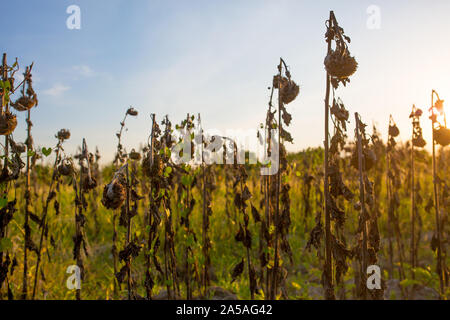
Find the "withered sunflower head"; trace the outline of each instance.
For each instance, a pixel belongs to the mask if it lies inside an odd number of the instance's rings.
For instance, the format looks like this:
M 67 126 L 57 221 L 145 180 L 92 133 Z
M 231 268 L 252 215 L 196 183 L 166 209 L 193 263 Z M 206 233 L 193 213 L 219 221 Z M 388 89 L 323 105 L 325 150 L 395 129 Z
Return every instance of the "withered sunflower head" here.
M 341 79 L 345 79 L 350 77 L 356 72 L 358 65 L 355 58 L 351 56 L 347 50 L 334 50 L 326 56 L 324 61 L 325 67 L 328 73 L 333 77 Z
M 426 143 L 426 141 L 424 139 L 422 135 L 419 136 L 414 138 L 413 139 L 413 145 L 417 147 L 421 148 L 425 147 Z
M 56 137 L 61 140 L 67 140 L 69 139 L 71 135 L 69 130 L 67 129 L 62 129 L 58 131 Z
M 22 96 L 14 102 L 11 103 L 11 106 L 18 111 L 25 111 L 29 110 L 37 104 L 37 100 L 35 96 L 34 96 L 31 98 L 26 96 Z
M 11 145 L 12 151 L 15 153 L 19 153 L 17 154 L 24 153 L 26 150 L 26 145 L 23 143 L 16 143 L 13 145 Z
M 57 169 L 58 169 L 58 173 L 64 176 L 68 176 L 72 174 L 73 170 L 73 165 L 71 161 L 67 159 L 64 159 Z
M 8 111 L 0 115 L 0 135 L 8 135 L 12 133 L 15 129 L 17 125 L 17 120 L 16 115 L 13 114 Z
M 136 116 L 138 115 L 138 111 L 132 107 L 130 107 L 127 111 L 126 113 L 131 116 Z
M 437 143 L 442 146 L 446 146 L 450 144 L 450 129 L 445 127 L 439 127 L 439 128 L 434 130 L 434 138 Z
M 119 170 L 115 175 L 112 181 L 104 187 L 102 199 L 102 203 L 106 208 L 115 210 L 122 206 L 126 198 L 126 180 L 122 172 Z
M 137 153 L 133 148 L 129 154 L 129 157 L 130 159 L 139 161 L 141 159 L 141 155 L 138 151 Z
M 288 83 L 283 84 L 282 87 L 281 92 L 282 96 L 282 100 L 284 104 L 288 104 L 294 100 L 295 100 L 299 93 L 300 88 L 299 87 L 294 81 L 290 80 L 286 82 Z
M 97 183 L 96 179 L 89 175 L 85 175 L 83 178 L 83 189 L 87 191 L 91 190 L 96 188 L 97 184 Z
M 397 124 L 394 124 L 389 126 L 389 135 L 392 137 L 397 137 L 400 133 L 400 132 L 397 126 L 395 125 Z

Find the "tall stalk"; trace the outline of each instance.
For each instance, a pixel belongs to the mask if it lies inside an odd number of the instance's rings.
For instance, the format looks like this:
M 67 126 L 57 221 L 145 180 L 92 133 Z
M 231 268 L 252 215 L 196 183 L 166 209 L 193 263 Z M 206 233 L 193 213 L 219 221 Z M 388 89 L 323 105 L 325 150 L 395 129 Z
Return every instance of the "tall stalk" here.
M 249 216 L 246 209 L 248 206 L 247 202 L 252 196 L 247 185 L 248 174 L 245 168 L 245 164 L 238 163 L 238 150 L 236 142 L 233 142 L 234 156 L 234 163 L 233 168 L 235 171 L 235 179 L 234 186 L 239 185 L 239 189 L 234 192 L 236 192 L 234 202 L 235 206 L 241 212 L 241 219 L 237 218 L 239 229 L 235 236 L 235 240 L 242 243 L 245 248 L 246 254 L 242 257 L 240 262 L 233 267 L 232 278 L 232 282 L 243 273 L 245 260 L 247 263 L 248 279 L 250 296 L 253 301 L 256 290 L 256 272 L 252 264 L 250 252 L 252 245 L 252 235 L 249 229 Z
M 331 224 L 329 204 L 329 187 L 328 183 L 329 165 L 329 110 L 330 88 L 330 81 L 331 81 L 329 73 L 327 71 L 326 78 L 325 109 L 325 138 L 324 145 L 325 143 L 324 154 L 324 197 L 325 219 L 325 258 L 323 278 L 325 293 L 325 300 L 335 300 L 332 271 L 332 258 L 331 235 Z M 332 39 L 331 37 L 327 39 L 327 55 L 331 54 L 331 46 Z M 331 28 L 334 20 L 334 15 L 333 11 L 330 11 L 329 23 Z
M 267 249 L 272 248 L 272 240 L 268 231 L 272 223 L 271 198 L 273 198 L 271 194 L 271 188 L 272 182 L 271 175 L 263 175 L 264 201 L 264 206 L 265 212 L 264 219 L 261 224 L 260 237 L 264 238 Z M 272 130 L 274 123 L 274 115 L 272 111 L 272 101 L 275 87 L 272 85 L 266 118 L 264 127 L 265 131 L 264 146 L 264 151 L 267 157 L 271 157 L 272 150 L 271 148 L 273 143 L 272 138 Z M 272 281 L 271 282 L 272 268 L 269 268 L 268 257 L 268 253 L 262 252 L 260 256 L 260 263 L 262 268 L 265 268 L 265 299 L 271 299 L 271 287 Z M 263 276 L 264 278 L 264 270 L 262 270 Z
M 240 173 L 240 187 L 242 206 L 241 204 L 241 209 L 243 216 L 244 233 L 243 237 L 243 243 L 246 248 L 246 252 L 247 268 L 249 280 L 249 285 L 251 300 L 254 300 L 254 295 L 256 288 L 256 275 L 251 262 L 250 249 L 251 249 L 252 239 L 251 234 L 248 228 L 248 216 L 246 212 L 246 205 L 245 203 L 251 195 L 249 193 L 246 183 L 247 176 L 245 170 L 244 165 L 240 165 L 239 169 Z
M 127 221 L 126 243 L 126 247 L 128 247 L 131 242 L 131 226 L 130 203 L 130 185 L 129 168 L 127 163 L 125 167 L 126 175 L 126 195 L 125 206 Z M 131 267 L 131 255 L 129 255 L 126 260 L 127 270 L 127 284 L 128 296 L 128 300 L 131 300 L 132 296 L 132 290 Z
M 4 155 L 3 172 L 4 173 L 8 174 L 8 164 L 9 146 L 9 142 L 8 135 L 5 135 Z M 4 82 L 8 81 L 8 72 L 7 57 L 6 53 L 3 54 L 2 63 L 2 69 L 3 73 L 2 75 L 2 79 Z M 9 110 L 9 104 L 6 100 L 6 96 L 3 92 L 2 98 L 2 102 L 1 115 L 5 114 L 10 111 Z M 8 188 L 6 187 L 4 190 L 4 195 L 7 195 Z
M 416 238 L 416 228 L 417 212 L 416 195 L 418 191 L 418 181 L 416 184 L 415 173 L 415 148 L 422 148 L 426 145 L 426 141 L 423 139 L 422 130 L 420 123 L 420 118 L 423 114 L 422 110 L 417 108 L 413 104 L 412 111 L 410 117 L 412 120 L 412 125 L 411 154 L 411 199 L 411 242 L 410 261 L 412 269 L 412 278 L 415 279 L 415 269 L 417 266 L 417 255 L 418 243 L 420 239 L 420 227 L 417 241 Z M 419 224 L 421 224 L 420 215 L 419 217 Z
M 398 159 L 395 148 L 396 144 L 395 138 L 400 134 L 399 130 L 394 121 L 392 115 L 390 116 L 386 160 L 387 173 L 386 184 L 386 188 L 388 215 L 388 223 L 387 228 L 388 232 L 389 244 L 390 273 L 390 277 L 394 278 L 394 253 L 392 239 L 394 236 L 396 241 L 399 261 L 399 276 L 400 280 L 405 279 L 404 264 L 404 252 L 397 212 L 400 205 L 399 201 L 393 190 L 396 188 L 400 188 L 401 184 L 401 173 L 398 166 Z
M 212 212 L 211 207 L 211 196 L 209 188 L 210 184 L 207 177 L 209 170 L 206 166 L 204 157 L 206 156 L 204 148 L 206 143 L 206 139 L 202 128 L 200 114 L 198 114 L 198 128 L 201 139 L 201 156 L 202 188 L 202 250 L 204 262 L 203 261 L 202 277 L 202 281 L 203 293 L 206 297 L 207 289 L 210 283 L 209 274 L 210 269 L 211 261 L 209 253 L 210 249 L 210 239 L 208 234 L 209 226 L 209 217 Z M 208 177 L 211 177 L 210 173 Z
M 184 137 L 180 137 L 180 141 L 186 146 L 190 146 L 190 150 L 184 150 L 183 151 L 183 163 L 181 165 L 181 170 L 182 174 L 181 179 L 181 185 L 179 186 L 180 202 L 180 208 L 182 212 L 180 219 L 180 225 L 183 230 L 186 241 L 184 249 L 184 278 L 186 289 L 186 299 L 191 300 L 193 296 L 192 279 L 192 272 L 196 272 L 196 263 L 194 262 L 193 255 L 194 254 L 192 246 L 196 241 L 195 233 L 191 226 L 190 220 L 190 216 L 193 210 L 195 203 L 192 190 L 196 179 L 194 175 L 193 170 L 188 163 L 193 157 L 193 142 L 191 137 L 191 133 L 194 128 L 194 116 L 190 116 L 188 112 L 185 120 L 182 121 L 181 126 L 178 127 L 184 135 Z M 186 155 L 184 151 L 188 151 Z M 189 141 L 182 141 L 186 139 Z
M 391 135 L 389 131 L 388 138 L 386 157 L 386 196 L 387 218 L 387 223 L 386 225 L 388 237 L 388 245 L 389 267 L 389 277 L 390 279 L 394 278 L 394 254 L 393 239 L 394 235 L 393 226 L 392 226 L 394 221 L 391 210 L 390 205 L 391 200 L 390 179 L 390 156 L 391 148 L 390 150 Z M 390 115 L 390 129 L 392 127 L 391 123 L 392 119 L 392 115 Z
M 276 207 L 274 215 L 275 230 L 274 255 L 274 264 L 272 272 L 272 279 L 270 299 L 273 301 L 276 297 L 278 281 L 278 266 L 279 262 L 278 251 L 279 226 L 280 206 L 280 200 L 281 170 L 281 154 L 280 156 L 282 126 L 281 119 L 282 97 L 281 93 L 282 85 L 280 80 L 278 91 L 278 127 L 277 125 L 278 133 L 278 143 L 277 143 L 279 155 L 277 161 L 278 161 L 277 166 L 278 169 L 276 175 Z M 280 62 L 278 66 L 279 77 L 281 80 L 282 74 L 283 61 L 280 57 Z
M 112 248 L 111 250 L 113 258 L 114 280 L 114 294 L 117 298 L 121 280 L 119 282 L 117 275 L 121 275 L 125 269 L 123 268 L 118 272 L 119 254 L 117 248 L 117 241 L 118 237 L 117 232 L 117 226 L 116 221 L 123 222 L 127 225 L 128 217 L 128 213 L 125 218 L 126 221 L 122 221 L 121 217 L 118 216 L 117 210 L 113 210 L 113 217 L 112 221 L 113 225 Z M 133 107 L 129 107 L 126 112 L 123 119 L 120 123 L 120 130 L 116 135 L 118 139 L 117 149 L 115 157 L 113 162 L 114 162 L 116 170 L 119 170 L 119 166 L 120 166 L 127 160 L 128 156 L 125 151 L 123 147 L 121 139 L 122 139 L 123 130 L 125 127 L 125 122 L 128 116 L 132 116 L 134 117 L 138 115 L 138 112 Z M 129 185 L 127 181 L 125 187 L 128 194 Z M 128 227 L 127 230 L 128 233 Z
M 360 283 L 362 292 L 362 298 L 366 300 L 366 293 L 365 284 L 367 265 L 367 220 L 366 218 L 368 214 L 366 211 L 365 189 L 363 173 L 364 169 L 363 154 L 363 150 L 361 132 L 361 121 L 358 113 L 355 113 L 357 144 L 359 176 L 359 181 L 360 203 L 361 206 L 360 211 L 360 217 L 362 225 L 362 235 L 363 235 L 361 252 L 362 254 L 362 259 L 360 275 L 362 279 Z
M 266 133 L 265 146 L 269 146 L 267 150 L 267 154 L 273 162 L 273 156 L 276 156 L 276 163 L 271 163 L 270 173 L 276 177 L 265 179 L 266 184 L 265 189 L 265 200 L 266 216 L 261 226 L 261 233 L 266 238 L 267 248 L 273 250 L 273 265 L 270 269 L 265 256 L 260 257 L 261 265 L 267 264 L 266 288 L 269 299 L 276 299 L 278 292 L 278 288 L 282 287 L 282 293 L 285 297 L 285 286 L 284 267 L 280 266 L 281 251 L 287 254 L 292 263 L 292 254 L 288 239 L 288 234 L 291 221 L 290 218 L 290 206 L 289 191 L 290 187 L 287 182 L 282 182 L 281 177 L 284 172 L 288 170 L 286 154 L 286 150 L 283 143 L 285 142 L 293 142 L 291 134 L 283 128 L 283 123 L 289 127 L 293 116 L 287 110 L 286 105 L 295 100 L 299 93 L 299 87 L 291 78 L 290 72 L 284 60 L 280 57 L 280 61 L 277 66 L 278 72 L 273 78 L 272 88 L 266 122 Z M 272 110 L 272 100 L 274 89 L 278 89 L 278 119 L 275 120 Z M 272 130 L 276 128 L 278 132 L 277 141 L 272 140 Z M 264 235 L 267 231 L 267 225 L 274 230 L 273 234 Z M 255 208 L 252 206 L 252 213 L 260 220 L 259 213 L 256 215 Z M 272 150 L 271 146 L 275 147 L 277 150 Z M 276 172 L 271 171 L 276 168 Z M 272 207 L 268 206 L 271 202 Z M 270 202 L 269 197 L 272 198 Z
M 85 159 L 87 151 L 85 148 L 85 140 L 83 139 L 81 154 L 79 159 L 80 165 L 80 173 L 78 187 L 75 174 L 73 182 L 75 190 L 76 196 L 75 225 L 74 248 L 74 257 L 77 265 L 80 271 L 83 279 L 84 272 L 84 268 L 82 259 L 81 248 L 83 244 L 82 224 L 84 224 L 83 205 L 83 187 L 84 171 L 82 165 L 83 159 Z M 81 288 L 76 288 L 76 300 L 81 300 Z
M 25 188 L 25 212 L 24 223 L 23 227 L 25 232 L 24 247 L 23 275 L 22 292 L 22 298 L 23 300 L 27 299 L 28 283 L 28 248 L 30 248 L 31 238 L 31 229 L 29 223 L 29 214 L 31 197 L 30 184 L 30 166 L 31 154 L 33 150 L 31 132 L 31 128 L 32 124 L 31 119 L 31 112 L 29 109 L 27 112 L 27 117 L 26 121 L 27 125 L 27 131 L 26 150 L 27 154 L 26 159 L 26 165 Z M 27 67 L 24 75 L 26 78 L 29 72 L 29 68 Z M 24 84 L 22 94 L 25 95 L 25 86 Z
M 149 210 L 147 224 L 149 227 L 148 229 L 147 250 L 150 251 L 152 246 L 153 240 L 153 236 L 154 230 L 151 229 L 152 224 L 152 220 L 154 201 L 153 191 L 152 183 L 150 183 L 149 198 Z M 147 161 L 149 161 L 142 165 L 148 166 L 148 171 L 153 167 L 154 157 L 155 139 L 156 123 L 155 114 L 151 114 L 152 126 L 150 138 L 150 142 Z M 147 299 L 152 299 L 152 293 L 153 281 L 151 278 L 150 268 L 151 266 L 151 257 L 148 252 L 146 255 L 146 279 L 145 285 L 146 289 Z M 168 289 L 168 294 L 170 298 L 170 292 Z
M 163 135 L 160 140 L 161 150 L 164 150 L 163 155 L 163 163 L 165 163 L 164 174 L 164 183 L 165 191 L 162 203 L 163 205 L 164 212 L 166 212 L 164 224 L 165 240 L 165 256 L 167 268 L 166 273 L 166 278 L 168 281 L 167 285 L 168 289 L 172 288 L 174 300 L 180 298 L 180 288 L 178 279 L 177 268 L 175 242 L 175 232 L 173 224 L 173 214 L 171 202 L 171 198 L 174 189 L 173 186 L 174 178 L 173 169 L 177 167 L 170 163 L 170 153 L 168 152 L 172 147 L 175 142 L 172 136 L 172 124 L 170 121 L 168 116 L 166 115 L 162 123 L 165 126 Z
M 331 219 L 335 216 L 331 197 L 330 196 L 330 152 L 329 129 L 330 107 L 330 97 L 331 85 L 334 90 L 338 88 L 340 84 L 346 85 L 349 81 L 349 77 L 357 70 L 357 61 L 350 55 L 347 44 L 350 43 L 350 38 L 344 34 L 344 30 L 338 24 L 333 11 L 330 11 L 330 15 L 326 23 L 327 30 L 325 36 L 327 44 L 327 54 L 324 61 L 326 72 L 325 113 L 325 126 L 324 157 L 324 200 L 325 222 L 325 254 L 324 269 L 322 275 L 322 281 L 325 292 L 325 299 L 330 300 L 335 300 L 333 272 L 333 261 L 334 247 L 341 247 L 332 233 Z M 321 226 L 317 225 L 311 233 L 311 239 L 317 238 L 318 232 Z M 345 260 L 344 256 L 338 258 L 342 264 Z M 333 42 L 335 45 L 334 49 L 332 46 Z
M 5 277 L 0 279 L 0 291 L 4 280 L 7 280 L 8 292 L 9 292 L 8 268 L 10 264 L 9 254 L 7 252 L 4 260 L 4 252 L 2 248 L 0 251 L 0 265 L 1 269 L 6 269 L 6 273 Z M 5 135 L 4 155 L 4 159 L 2 171 L 2 176 L 8 176 L 8 160 L 9 142 L 8 135 Z M 3 53 L 2 62 L 2 81 L 8 81 L 8 72 L 7 57 L 6 53 Z M 2 116 L 7 112 L 9 108 L 9 104 L 6 100 L 5 92 L 2 92 L 0 112 Z M 7 223 L 3 223 L 6 225 L 2 226 L 0 232 L 0 240 L 6 236 Z M 2 191 L 3 197 L 8 198 L 8 185 L 7 183 Z M 8 222 L 12 219 L 11 217 Z
M 39 273 L 43 243 L 47 222 L 48 207 L 52 199 L 55 195 L 53 188 L 54 184 L 58 178 L 58 167 L 57 167 L 61 160 L 60 154 L 62 146 L 62 144 L 65 139 L 63 135 L 57 134 L 58 142 L 56 148 L 56 155 L 53 167 L 52 177 L 50 182 L 49 189 L 43 209 L 40 225 L 41 232 L 40 237 L 37 255 L 37 259 L 35 269 L 34 282 L 32 294 L 32 299 L 34 299 L 36 294 L 38 279 L 39 281 Z
M 440 286 L 440 293 L 441 299 L 444 294 L 444 270 L 442 258 L 441 226 L 440 221 L 439 191 L 438 182 L 435 145 L 436 143 L 435 130 L 435 126 L 437 123 L 437 116 L 435 112 L 434 96 L 436 95 L 437 101 L 441 101 L 436 91 L 432 89 L 431 100 L 431 105 L 430 110 L 432 114 L 431 116 L 432 124 L 432 155 L 433 177 L 434 204 L 435 210 L 436 231 L 437 245 L 437 263 L 436 270 L 438 274 Z
M 411 207 L 410 211 L 411 223 L 411 229 L 410 250 L 410 263 L 413 271 L 416 266 L 415 247 L 415 231 L 416 215 L 415 192 L 415 146 L 414 142 L 415 132 L 414 119 L 413 122 L 411 143 L 411 152 L 410 156 L 411 168 L 411 177 L 410 181 L 411 195 Z M 415 273 L 416 272 L 412 271 L 412 278 L 415 279 Z M 413 113 L 415 113 L 415 106 L 413 106 Z
M 3 156 L 4 160 L 0 176 L 0 180 L 3 186 L 2 194 L 2 198 L 6 200 L 6 205 L 1 209 L 0 230 L 0 240 L 7 238 L 7 226 L 13 219 L 14 212 L 16 212 L 17 199 L 8 202 L 8 193 L 10 185 L 9 181 L 18 180 L 23 163 L 20 158 L 20 153 L 13 150 L 15 154 L 10 160 L 9 155 L 10 140 L 14 144 L 11 134 L 15 130 L 17 123 L 17 117 L 10 112 L 10 99 L 12 94 L 23 85 L 25 88 L 25 82 L 29 80 L 28 84 L 29 92 L 34 94 L 32 103 L 35 104 L 36 98 L 34 92 L 31 87 L 31 81 L 29 73 L 31 71 L 33 64 L 28 68 L 23 81 L 16 87 L 14 87 L 14 74 L 20 69 L 16 58 L 15 62 L 12 66 L 8 66 L 7 61 L 7 55 L 5 52 L 2 59 L 1 72 L 2 87 L 1 89 L 0 116 L 2 121 L 1 134 L 5 136 L 5 143 L 3 147 L 4 152 Z M 8 299 L 14 299 L 9 280 L 9 276 L 12 276 L 13 271 L 17 261 L 15 258 L 11 261 L 9 249 L 0 248 L 0 291 L 1 289 L 4 281 L 6 280 Z M 13 173 L 9 172 L 12 167 Z M 2 297 L 1 291 L 0 293 L 0 300 Z

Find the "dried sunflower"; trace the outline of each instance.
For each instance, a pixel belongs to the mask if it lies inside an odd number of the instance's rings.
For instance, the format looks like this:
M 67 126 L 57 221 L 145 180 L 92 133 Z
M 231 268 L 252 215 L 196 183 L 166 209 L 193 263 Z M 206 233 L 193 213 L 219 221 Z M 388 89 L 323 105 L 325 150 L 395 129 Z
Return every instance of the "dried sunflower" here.
M 133 160 L 139 160 L 141 159 L 141 155 L 138 151 L 137 153 L 133 148 L 129 154 L 129 158 Z
M 32 108 L 37 104 L 37 100 L 35 96 L 32 98 L 26 96 L 22 96 L 15 102 L 11 103 L 11 106 L 18 111 L 26 111 L 31 109 Z
M 426 141 L 424 139 L 422 135 L 417 136 L 419 137 L 414 137 L 412 141 L 413 141 L 413 145 L 417 147 L 421 148 L 425 147 L 426 143 Z
M 450 144 L 450 129 L 449 129 L 445 127 L 440 127 L 436 129 L 434 129 L 434 138 L 437 143 L 442 146 L 446 146 Z
M 294 100 L 298 96 L 300 88 L 299 87 L 293 80 L 289 79 L 286 77 L 281 77 L 281 79 L 280 80 L 280 75 L 275 75 L 273 79 L 273 87 L 277 89 L 281 89 L 281 97 L 282 101 L 284 104 L 288 104 Z
M 106 208 L 111 209 L 118 209 L 122 205 L 126 198 L 126 181 L 122 173 L 117 172 L 111 183 L 107 184 L 104 188 L 103 192 L 102 203 Z
M 57 136 L 56 137 L 61 140 L 67 140 L 69 139 L 71 135 L 69 130 L 67 129 L 62 129 L 57 132 Z
M 347 49 L 339 50 L 334 50 L 326 56 L 324 61 L 325 67 L 328 73 L 332 76 L 341 79 L 345 79 L 349 77 L 355 73 L 357 69 L 358 65 L 355 58 L 350 55 Z
M 17 120 L 16 115 L 13 114 L 8 111 L 6 111 L 6 112 L 0 115 L 0 135 L 8 135 L 12 133 L 15 129 L 17 125 Z
M 65 176 L 69 176 L 73 171 L 73 165 L 71 161 L 67 159 L 64 159 L 60 165 L 58 167 L 58 173 L 61 175 Z
M 399 129 L 398 128 L 395 123 L 389 126 L 389 135 L 392 137 L 397 137 L 400 133 Z

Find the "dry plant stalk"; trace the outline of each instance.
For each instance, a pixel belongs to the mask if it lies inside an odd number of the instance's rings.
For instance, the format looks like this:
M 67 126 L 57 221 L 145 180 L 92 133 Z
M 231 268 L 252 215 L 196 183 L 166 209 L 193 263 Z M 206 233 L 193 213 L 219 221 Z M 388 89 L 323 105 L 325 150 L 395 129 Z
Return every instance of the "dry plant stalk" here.
M 356 279 L 358 295 L 363 300 L 367 299 L 382 300 L 383 298 L 385 284 L 381 279 L 381 288 L 376 290 L 368 290 L 366 285 L 367 281 L 367 267 L 371 265 L 377 265 L 377 254 L 380 249 L 380 236 L 378 226 L 378 217 L 377 212 L 373 210 L 374 200 L 374 185 L 369 179 L 368 172 L 374 165 L 377 160 L 375 152 L 369 147 L 370 140 L 366 135 L 366 125 L 362 122 L 358 113 L 355 113 L 356 129 L 357 151 L 360 191 L 360 200 L 358 204 L 360 212 L 358 232 L 360 235 L 360 240 L 356 248 L 354 248 L 354 252 L 360 263 L 360 270 L 359 279 Z
M 20 159 L 20 153 L 16 152 L 12 159 L 9 158 L 10 153 L 9 151 L 10 135 L 17 126 L 16 116 L 10 112 L 10 95 L 14 93 L 16 89 L 23 85 L 24 81 L 14 89 L 14 75 L 19 69 L 17 58 L 12 66 L 8 66 L 6 53 L 3 53 L 1 71 L 2 85 L 0 89 L 1 96 L 0 105 L 0 135 L 5 135 L 5 143 L 3 147 L 4 151 L 4 161 L 0 176 L 0 181 L 4 186 L 2 191 L 3 197 L 6 201 L 6 205 L 0 209 L 0 240 L 7 238 L 7 226 L 12 221 L 14 213 L 17 211 L 16 207 L 17 199 L 8 202 L 8 194 L 10 185 L 9 182 L 19 178 L 20 170 L 23 166 L 23 162 Z M 17 261 L 15 257 L 11 260 L 9 248 L 0 248 L 0 290 L 5 280 L 6 280 L 8 299 L 14 299 L 10 284 L 9 279 L 13 274 Z M 10 174 L 10 168 L 12 171 Z
M 412 111 L 410 117 L 412 120 L 412 128 L 411 151 L 410 159 L 411 167 L 411 179 L 410 183 L 411 195 L 411 210 L 410 214 L 411 220 L 411 231 L 410 254 L 410 262 L 412 270 L 412 278 L 415 279 L 415 272 L 414 270 L 417 266 L 417 257 L 416 228 L 416 217 L 417 213 L 416 198 L 416 192 L 417 194 L 415 179 L 415 147 L 422 148 L 427 144 L 423 138 L 422 133 L 422 129 L 420 126 L 420 118 L 422 115 L 422 110 L 417 108 L 413 104 Z
M 400 229 L 398 212 L 400 205 L 400 201 L 398 192 L 394 192 L 395 189 L 399 190 L 401 187 L 401 171 L 399 167 L 399 156 L 396 147 L 397 143 L 395 138 L 399 136 L 400 132 L 391 115 L 389 121 L 388 140 L 386 152 L 387 174 L 386 182 L 387 206 L 387 219 L 388 223 L 387 226 L 389 241 L 390 278 L 394 278 L 394 265 L 395 263 L 394 248 L 391 238 L 395 236 L 399 261 L 398 268 L 398 273 L 400 280 L 405 279 L 404 262 L 405 261 L 404 248 Z
M 89 153 L 87 149 L 87 145 L 85 139 L 83 139 L 81 150 L 81 153 L 75 156 L 79 163 L 80 168 L 79 173 L 79 181 L 77 182 L 76 172 L 72 171 L 72 183 L 75 194 L 75 234 L 73 238 L 74 243 L 73 256 L 80 271 L 81 280 L 85 280 L 85 272 L 82 251 L 83 250 L 87 258 L 89 255 L 87 248 L 86 238 L 84 234 L 84 227 L 86 223 L 86 216 L 82 213 L 87 210 L 87 205 L 84 194 L 96 186 L 96 182 L 92 179 L 89 164 Z M 81 288 L 76 290 L 76 299 L 81 301 Z
M 61 175 L 68 175 L 72 174 L 73 168 L 70 163 L 62 163 L 61 151 L 63 153 L 63 148 L 62 146 L 64 141 L 70 138 L 70 132 L 65 129 L 61 129 L 55 136 L 58 140 L 55 150 L 56 155 L 52 171 L 53 169 L 52 177 L 49 185 L 49 189 L 43 209 L 42 215 L 40 219 L 39 227 L 41 231 L 37 254 L 37 259 L 35 269 L 34 281 L 32 295 L 32 299 L 34 299 L 38 286 L 40 266 L 41 259 L 41 255 L 45 233 L 48 228 L 47 215 L 48 217 L 48 208 L 52 200 L 56 198 L 56 193 L 53 188 L 54 188 L 54 184 L 58 181 Z M 54 200 L 54 206 L 57 215 L 59 211 L 59 204 L 57 200 Z
M 326 21 L 327 31 L 325 35 L 327 43 L 327 55 L 324 62 L 327 73 L 326 78 L 325 109 L 325 133 L 324 176 L 324 197 L 325 219 L 325 260 L 322 278 L 323 285 L 325 292 L 325 299 L 330 300 L 335 300 L 333 273 L 333 243 L 335 248 L 342 247 L 337 245 L 331 230 L 331 213 L 333 208 L 331 206 L 329 178 L 330 176 L 330 162 L 329 123 L 330 103 L 329 105 L 331 86 L 336 90 L 340 84 L 345 86 L 350 81 L 349 78 L 356 70 L 357 66 L 356 60 L 351 57 L 346 43 L 350 43 L 350 38 L 344 34 L 344 30 L 338 24 L 333 11 L 330 11 L 330 18 Z M 313 230 L 318 234 L 317 229 Z M 335 48 L 332 47 L 334 41 Z
M 432 90 L 431 99 L 431 106 L 430 108 L 433 133 L 432 136 L 432 154 L 433 176 L 433 180 L 434 200 L 436 228 L 435 233 L 433 236 L 433 241 L 434 245 L 432 245 L 433 250 L 436 249 L 437 255 L 437 262 L 436 271 L 439 278 L 441 298 L 444 294 L 445 283 L 444 279 L 445 279 L 446 268 L 443 261 L 441 225 L 439 193 L 439 183 L 441 180 L 438 176 L 437 172 L 436 155 L 436 143 L 438 135 L 437 133 L 442 125 L 438 120 L 438 114 L 444 114 L 444 126 L 446 129 L 446 123 L 445 114 L 443 111 L 443 102 L 435 90 Z M 436 94 L 437 99 L 436 103 L 433 101 Z
M 113 258 L 114 282 L 114 296 L 117 298 L 120 285 L 123 273 L 125 270 L 118 270 L 119 254 L 117 248 L 117 242 L 118 238 L 116 221 L 119 219 L 125 226 L 126 222 L 122 221 L 127 219 L 125 215 L 121 214 L 119 217 L 116 209 L 120 208 L 126 196 L 126 193 L 123 188 L 125 186 L 121 183 L 115 184 L 118 195 L 114 199 L 106 200 L 103 196 L 102 204 L 108 203 L 107 207 L 113 209 L 114 209 L 112 222 L 113 226 L 113 230 L 112 247 L 111 251 Z M 120 129 L 116 136 L 118 139 L 117 149 L 114 160 L 113 162 L 117 170 L 119 166 L 123 164 L 129 158 L 123 147 L 121 140 L 127 117 L 130 116 L 134 117 L 138 115 L 137 110 L 130 106 L 126 111 L 123 119 L 120 123 Z M 122 187 L 122 189 L 118 190 Z

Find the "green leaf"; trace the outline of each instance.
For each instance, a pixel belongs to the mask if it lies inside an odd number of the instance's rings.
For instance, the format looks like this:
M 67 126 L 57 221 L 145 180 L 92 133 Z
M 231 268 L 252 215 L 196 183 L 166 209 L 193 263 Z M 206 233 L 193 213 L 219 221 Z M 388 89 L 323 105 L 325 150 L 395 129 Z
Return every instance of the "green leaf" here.
M 405 279 L 401 281 L 400 284 L 402 287 L 406 287 L 414 285 L 416 285 L 420 284 L 420 281 L 412 279 Z
M 293 280 L 292 285 L 295 289 L 300 290 L 302 287 L 300 284 L 294 281 Z
M 7 198 L 0 198 L 0 209 L 6 206 L 8 202 Z
M 421 268 L 413 268 L 414 274 L 415 274 L 417 278 L 422 279 L 426 281 L 429 281 L 433 279 L 433 274 L 429 271 L 425 269 Z
M 169 176 L 172 171 L 172 167 L 166 167 L 164 170 L 164 175 L 165 177 L 169 177 Z
M 173 282 L 171 279 L 166 279 L 165 282 L 166 286 L 171 286 Z
M 183 176 L 182 175 L 181 181 L 183 185 L 187 187 L 188 185 L 189 187 L 192 181 L 192 177 L 187 175 Z
M 42 151 L 43 155 L 45 155 L 47 157 L 51 154 L 52 150 L 52 148 L 47 148 L 43 147 L 41 151 Z
M 164 150 L 164 155 L 169 158 L 171 157 L 171 150 L 167 147 L 165 147 Z
M 28 150 L 27 155 L 28 157 L 32 157 L 37 153 L 35 151 L 30 149 L 31 150 Z
M 275 232 L 275 226 L 274 225 L 270 225 L 269 230 L 269 234 L 274 234 Z
M 8 238 L 4 238 L 0 240 L 0 251 L 5 251 L 11 248 L 12 248 L 12 243 L 10 239 Z

